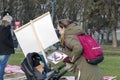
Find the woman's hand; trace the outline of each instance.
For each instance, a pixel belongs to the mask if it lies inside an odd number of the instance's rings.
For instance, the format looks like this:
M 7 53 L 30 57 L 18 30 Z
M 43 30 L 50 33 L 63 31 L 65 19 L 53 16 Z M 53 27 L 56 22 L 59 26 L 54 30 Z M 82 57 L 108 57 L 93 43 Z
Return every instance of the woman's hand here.
M 62 61 L 66 63 L 71 63 L 69 57 L 67 57 Z

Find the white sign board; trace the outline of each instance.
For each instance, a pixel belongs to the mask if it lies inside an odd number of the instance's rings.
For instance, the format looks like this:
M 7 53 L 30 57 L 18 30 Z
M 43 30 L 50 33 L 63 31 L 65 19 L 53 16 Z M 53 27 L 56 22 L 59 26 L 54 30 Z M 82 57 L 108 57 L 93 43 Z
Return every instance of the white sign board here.
M 58 37 L 57 36 L 54 28 L 52 22 L 51 17 L 49 12 L 46 13 L 39 17 L 26 24 L 14 31 L 18 41 L 22 49 L 24 54 L 25 54 L 26 57 L 27 53 L 34 52 L 40 52 L 45 49 L 51 46 L 59 41 Z

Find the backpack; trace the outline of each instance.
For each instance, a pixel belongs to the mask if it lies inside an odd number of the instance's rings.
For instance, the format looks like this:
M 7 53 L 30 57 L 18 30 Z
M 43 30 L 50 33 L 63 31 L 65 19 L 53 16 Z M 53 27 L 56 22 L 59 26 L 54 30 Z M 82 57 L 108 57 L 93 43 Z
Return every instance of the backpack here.
M 104 60 L 103 52 L 101 47 L 100 46 L 91 36 L 86 34 L 81 34 L 83 35 L 78 35 L 77 37 L 79 40 L 83 48 L 83 55 L 88 63 L 95 65 L 96 65 Z

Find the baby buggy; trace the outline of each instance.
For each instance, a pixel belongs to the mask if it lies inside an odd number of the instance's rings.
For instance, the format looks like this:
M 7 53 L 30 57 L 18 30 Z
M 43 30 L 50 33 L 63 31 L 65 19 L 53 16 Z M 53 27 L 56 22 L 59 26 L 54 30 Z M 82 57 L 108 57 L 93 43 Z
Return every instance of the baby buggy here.
M 55 69 L 51 69 L 46 63 L 44 59 L 43 55 L 39 54 L 35 52 L 31 53 L 28 53 L 27 55 L 21 64 L 21 68 L 24 72 L 26 76 L 27 80 L 59 80 L 61 76 L 62 76 L 68 71 L 66 70 L 60 73 L 59 69 L 60 71 L 64 66 L 65 68 L 65 64 L 64 64 L 59 67 Z M 43 64 L 44 64 L 44 68 L 43 66 L 44 70 L 43 68 L 44 71 L 41 73 L 36 67 L 42 64 Z

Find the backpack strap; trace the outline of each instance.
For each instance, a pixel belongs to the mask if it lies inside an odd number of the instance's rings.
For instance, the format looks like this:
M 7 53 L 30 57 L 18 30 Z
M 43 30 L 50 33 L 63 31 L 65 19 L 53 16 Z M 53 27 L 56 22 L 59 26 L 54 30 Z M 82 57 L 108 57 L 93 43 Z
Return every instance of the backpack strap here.
M 78 40 L 78 36 L 82 36 L 86 34 L 84 32 L 83 34 L 79 34 L 77 35 L 71 34 L 67 36 L 76 36 Z M 66 47 L 68 50 L 72 51 L 72 49 L 67 46 L 65 42 L 65 40 L 63 44 L 65 48 Z

